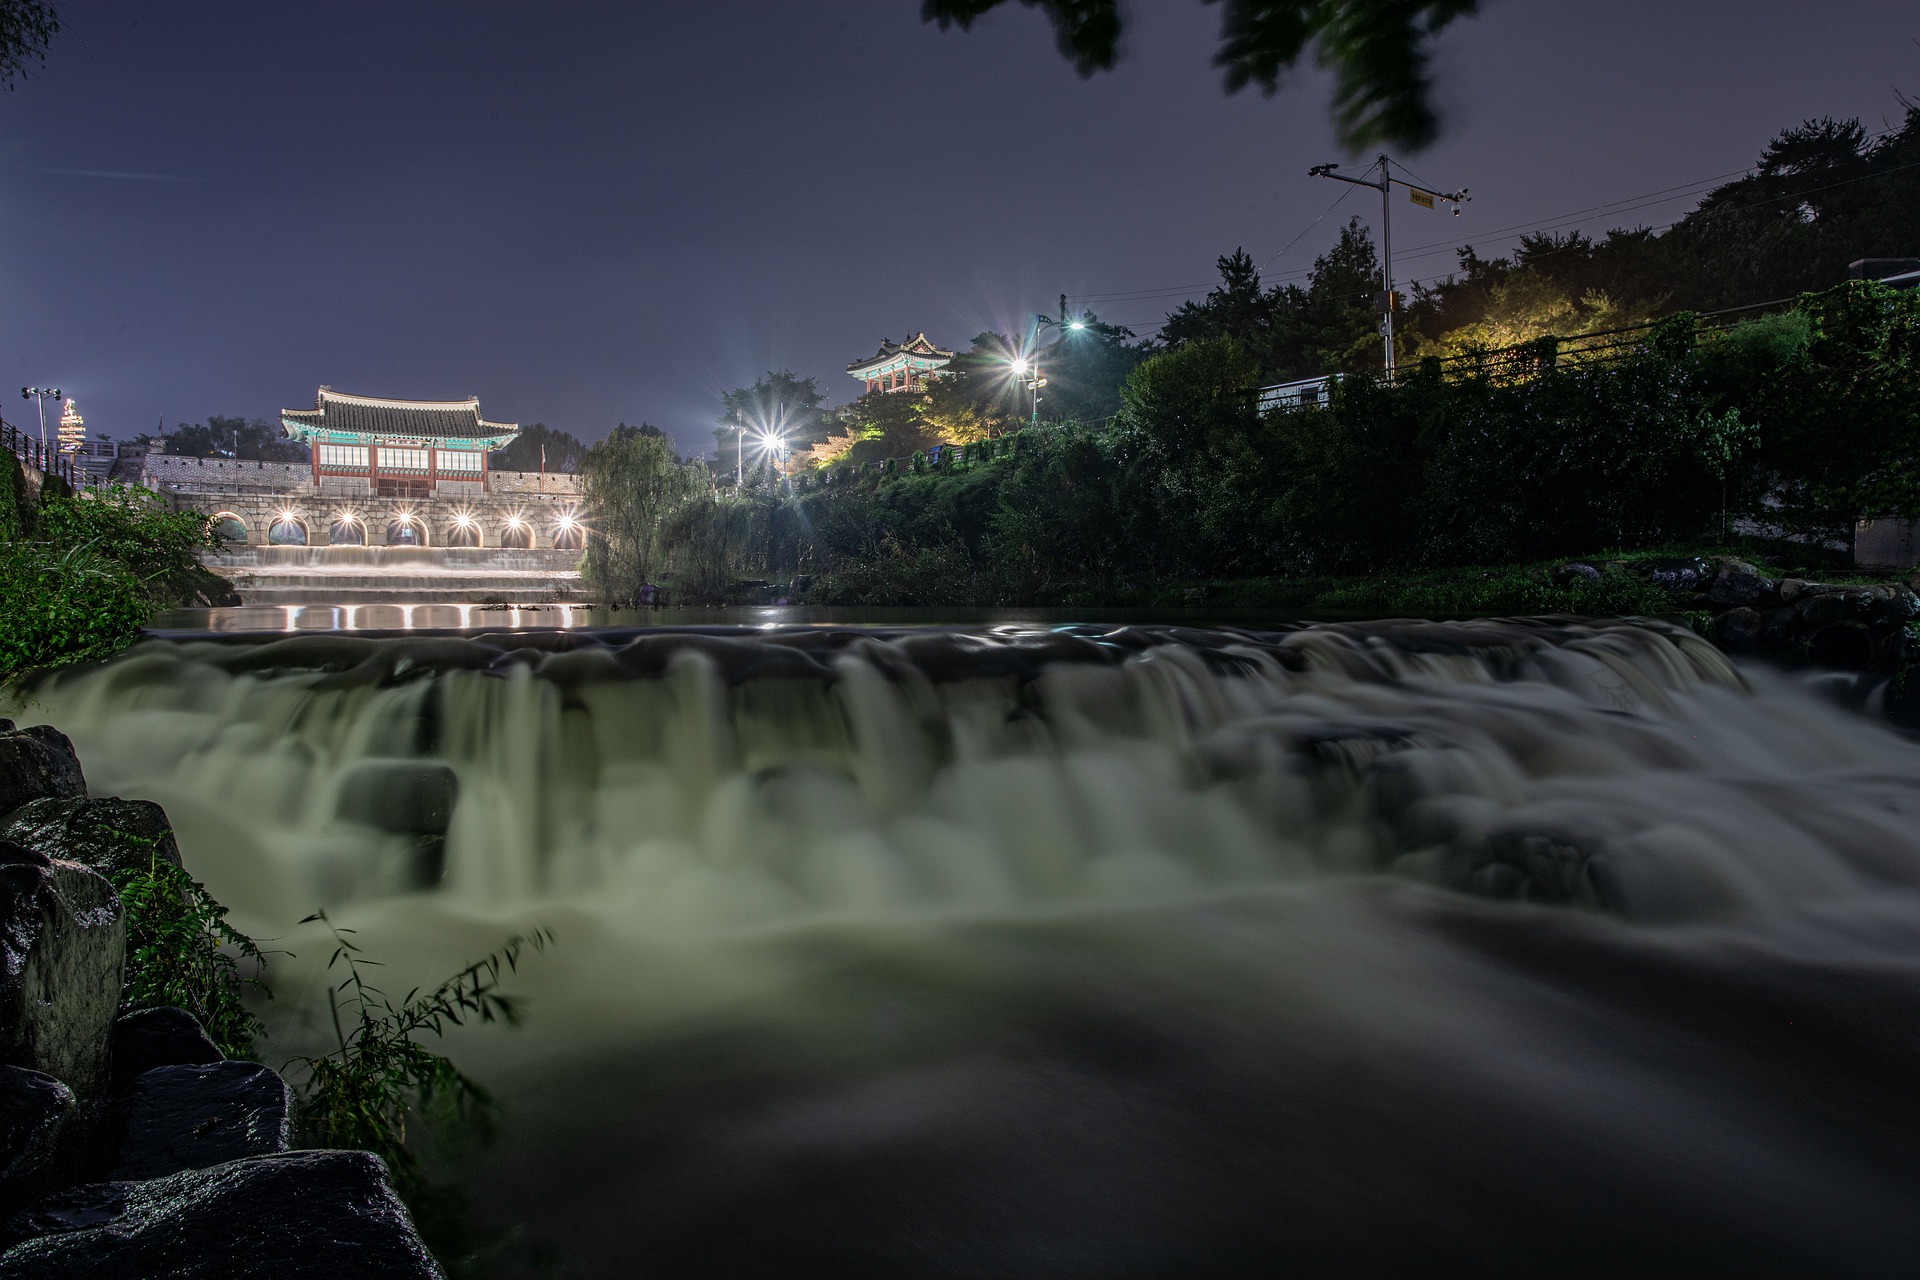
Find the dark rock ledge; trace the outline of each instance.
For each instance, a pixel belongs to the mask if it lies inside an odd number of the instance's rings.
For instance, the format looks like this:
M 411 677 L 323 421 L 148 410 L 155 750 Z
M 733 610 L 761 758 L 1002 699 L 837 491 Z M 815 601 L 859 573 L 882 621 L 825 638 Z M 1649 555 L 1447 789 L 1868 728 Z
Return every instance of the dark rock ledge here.
M 44 726 L 22 731 L 0 719 L 0 1280 L 48 1280 L 83 1276 L 107 1280 L 337 1280 L 430 1280 L 444 1275 L 421 1241 L 381 1159 L 363 1151 L 289 1151 L 293 1103 L 286 1083 L 265 1065 L 227 1060 L 186 1010 L 156 1009 L 119 1016 L 127 927 L 118 894 L 105 876 L 125 865 L 128 831 L 146 842 L 144 857 L 179 863 L 165 814 L 152 803 L 88 797 L 78 759 L 66 737 Z

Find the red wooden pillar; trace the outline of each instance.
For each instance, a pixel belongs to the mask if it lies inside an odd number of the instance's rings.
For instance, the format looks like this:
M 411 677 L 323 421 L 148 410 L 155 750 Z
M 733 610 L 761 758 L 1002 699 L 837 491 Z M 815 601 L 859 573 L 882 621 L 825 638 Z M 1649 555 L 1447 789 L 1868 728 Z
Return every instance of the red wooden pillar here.
M 321 480 L 320 453 L 322 444 L 316 439 L 309 439 L 313 482 L 316 492 L 320 489 Z
M 377 481 L 378 477 L 377 458 L 377 444 L 371 436 L 368 440 L 368 476 L 370 487 L 377 495 Z
M 482 449 L 480 453 L 481 471 L 483 486 L 483 492 L 490 492 L 490 475 L 488 465 L 488 455 L 486 450 Z
M 437 448 L 429 443 L 427 451 L 429 463 L 429 493 L 437 492 Z

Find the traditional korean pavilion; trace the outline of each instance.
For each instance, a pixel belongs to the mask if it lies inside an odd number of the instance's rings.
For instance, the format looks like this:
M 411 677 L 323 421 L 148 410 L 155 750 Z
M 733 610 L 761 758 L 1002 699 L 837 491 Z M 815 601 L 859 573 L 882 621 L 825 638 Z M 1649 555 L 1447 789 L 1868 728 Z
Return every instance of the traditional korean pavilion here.
M 937 348 L 927 337 L 923 331 L 901 343 L 884 340 L 876 356 L 849 364 L 848 374 L 864 381 L 868 391 L 923 391 L 927 376 L 949 364 L 954 355 L 953 351 Z
M 518 425 L 489 422 L 480 415 L 477 397 L 461 401 L 412 401 L 340 394 L 321 386 L 314 410 L 282 410 L 281 423 L 290 437 L 310 445 L 315 486 L 325 477 L 365 478 L 372 492 L 383 497 L 425 497 L 449 482 L 487 486 L 486 451 L 500 448 L 518 434 Z

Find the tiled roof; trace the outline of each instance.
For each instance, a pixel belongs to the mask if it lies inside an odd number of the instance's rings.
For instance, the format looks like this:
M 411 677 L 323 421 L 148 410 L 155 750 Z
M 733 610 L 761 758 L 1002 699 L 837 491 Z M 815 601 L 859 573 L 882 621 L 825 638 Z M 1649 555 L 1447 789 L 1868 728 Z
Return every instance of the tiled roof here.
M 889 339 L 883 339 L 879 351 L 872 357 L 850 363 L 847 367 L 849 372 L 857 374 L 859 370 L 881 363 L 903 354 L 950 360 L 954 353 L 949 350 L 938 348 L 921 332 L 903 342 L 897 343 Z
M 462 401 L 442 402 L 401 400 L 348 395 L 321 388 L 315 410 L 282 410 L 281 423 L 297 436 L 314 430 L 415 439 L 491 439 L 518 434 L 518 425 L 489 422 L 480 417 L 477 397 Z

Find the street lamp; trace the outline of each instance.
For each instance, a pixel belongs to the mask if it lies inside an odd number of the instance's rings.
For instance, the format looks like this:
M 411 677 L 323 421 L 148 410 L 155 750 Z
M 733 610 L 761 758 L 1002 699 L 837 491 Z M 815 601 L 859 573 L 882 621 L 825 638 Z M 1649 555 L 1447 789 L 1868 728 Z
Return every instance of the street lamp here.
M 63 397 L 60 389 L 22 387 L 23 399 L 35 399 L 38 403 L 41 452 L 44 457 L 46 451 L 44 399 L 50 397 L 58 401 Z
M 1047 384 L 1047 380 L 1042 374 L 1037 360 L 1029 357 L 1022 356 L 1011 359 L 1010 368 L 1015 378 L 1021 381 L 1032 396 L 1031 424 L 1037 425 L 1038 413 L 1039 389 Z
M 1384 368 L 1390 381 L 1395 373 L 1394 320 L 1395 302 L 1391 264 L 1390 190 L 1395 183 L 1408 189 L 1411 202 L 1432 210 L 1436 201 L 1450 203 L 1455 217 L 1461 214 L 1460 205 L 1469 199 L 1466 187 L 1451 193 L 1430 190 L 1391 176 L 1389 156 L 1382 152 L 1368 172 L 1377 166 L 1380 178 L 1374 180 L 1352 177 L 1334 172 L 1340 165 L 1331 163 L 1314 166 L 1308 176 L 1329 178 L 1378 190 L 1382 199 L 1382 308 L 1384 315 L 1383 330 L 1385 346 Z

